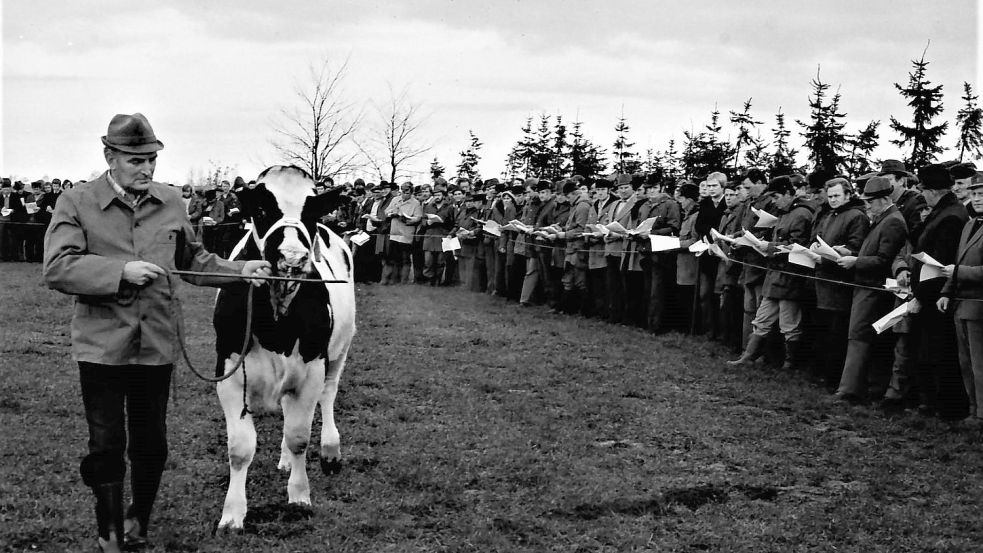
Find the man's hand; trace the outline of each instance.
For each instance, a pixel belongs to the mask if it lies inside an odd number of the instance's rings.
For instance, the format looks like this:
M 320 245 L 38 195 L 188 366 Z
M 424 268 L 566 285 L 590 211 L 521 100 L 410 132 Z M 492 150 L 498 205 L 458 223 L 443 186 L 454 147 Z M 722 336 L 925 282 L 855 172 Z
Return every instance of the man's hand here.
M 130 261 L 125 264 L 123 269 L 122 280 L 131 284 L 139 286 L 143 286 L 155 280 L 156 278 L 165 274 L 165 270 L 155 264 L 143 261 Z
M 909 313 L 917 314 L 921 312 L 922 306 L 919 300 L 917 298 L 911 300 L 908 309 Z
M 910 272 L 907 270 L 903 270 L 898 273 L 896 280 L 900 286 L 905 287 L 909 286 L 910 282 Z
M 954 270 L 954 264 L 951 264 L 944 266 L 941 270 L 943 276 L 948 279 L 952 277 Z
M 857 256 L 844 256 L 839 259 L 836 262 L 839 266 L 845 269 L 852 269 L 855 265 L 857 261 Z
M 245 262 L 241 274 L 248 277 L 253 276 L 262 277 L 271 276 L 271 265 L 268 261 L 262 260 L 251 260 Z M 251 279 L 247 281 L 255 287 L 263 286 L 264 280 L 258 279 Z
M 937 308 L 940 312 L 945 313 L 948 309 L 950 301 L 950 298 L 946 297 L 940 297 L 936 303 Z

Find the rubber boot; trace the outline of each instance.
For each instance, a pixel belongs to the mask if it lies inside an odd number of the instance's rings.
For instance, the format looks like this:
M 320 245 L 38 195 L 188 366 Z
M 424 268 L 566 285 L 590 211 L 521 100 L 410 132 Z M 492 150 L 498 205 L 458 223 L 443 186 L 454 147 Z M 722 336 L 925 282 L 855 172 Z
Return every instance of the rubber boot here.
M 567 302 L 564 306 L 564 313 L 571 315 L 576 315 L 580 312 L 581 290 L 573 289 L 568 292 Z
M 568 303 L 571 292 L 570 290 L 564 290 L 566 289 L 560 291 L 559 296 L 550 306 L 550 313 L 557 314 L 566 313 L 566 304 Z
M 801 347 L 801 341 L 785 341 L 785 352 L 784 361 L 781 370 L 786 371 L 792 371 L 798 368 L 799 364 Z
M 103 552 L 114 553 L 119 553 L 123 532 L 123 482 L 114 482 L 106 484 L 97 485 L 92 488 L 96 499 L 96 504 L 95 508 L 100 547 Z
M 410 281 L 412 273 L 410 265 L 403 263 L 399 268 L 399 283 L 404 284 L 410 284 Z
M 727 364 L 733 366 L 743 366 L 754 361 L 763 355 L 766 342 L 766 337 L 754 334 L 749 337 L 748 345 L 739 359 L 731 361 L 727 361 Z

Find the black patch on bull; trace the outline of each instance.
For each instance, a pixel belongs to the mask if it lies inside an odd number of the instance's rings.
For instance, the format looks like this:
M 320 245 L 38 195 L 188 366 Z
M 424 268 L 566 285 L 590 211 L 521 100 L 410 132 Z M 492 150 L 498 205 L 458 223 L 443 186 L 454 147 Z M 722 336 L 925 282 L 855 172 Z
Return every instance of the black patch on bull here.
M 216 331 L 216 350 L 217 356 L 216 377 L 224 373 L 224 361 L 234 354 L 242 352 L 246 318 L 246 293 L 254 293 L 253 302 L 252 334 L 264 349 L 290 356 L 299 342 L 299 352 L 304 362 L 309 362 L 319 357 L 328 359 L 328 347 L 333 328 L 333 321 L 329 293 L 323 283 L 302 283 L 284 315 L 274 321 L 273 307 L 269 300 L 270 289 L 268 285 L 255 288 L 240 286 L 223 288 L 219 293 L 213 317 L 213 324 Z M 309 278 L 318 278 L 317 274 L 310 274 Z M 250 337 L 250 347 L 254 343 Z

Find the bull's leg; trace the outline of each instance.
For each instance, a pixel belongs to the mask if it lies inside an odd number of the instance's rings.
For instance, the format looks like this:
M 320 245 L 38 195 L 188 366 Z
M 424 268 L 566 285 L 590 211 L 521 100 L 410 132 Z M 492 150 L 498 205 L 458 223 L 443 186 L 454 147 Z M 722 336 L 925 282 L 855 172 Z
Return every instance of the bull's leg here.
M 303 377 L 298 377 L 300 384 L 289 393 L 285 393 L 281 399 L 284 421 L 283 433 L 290 466 L 290 475 L 288 481 L 288 502 L 293 503 L 310 505 L 310 490 L 306 467 L 306 451 L 310 438 L 314 412 L 322 387 L 325 369 L 323 359 L 318 359 L 302 365 Z
M 340 435 L 336 427 L 334 417 L 334 405 L 341 375 L 343 372 L 347 357 L 347 351 L 337 359 L 328 362 L 326 381 L 319 401 L 322 419 L 322 424 L 320 448 L 320 462 L 322 471 L 326 474 L 334 474 L 340 471 L 341 465 Z
M 290 452 L 287 446 L 286 438 L 284 437 L 281 441 L 281 452 L 277 467 L 277 469 L 286 472 L 290 472 Z
M 215 385 L 225 416 L 227 428 L 230 475 L 229 486 L 218 528 L 242 529 L 247 507 L 245 486 L 248 468 L 254 456 L 256 448 L 256 433 L 251 414 L 246 414 L 245 418 L 240 417 L 243 407 L 243 380 L 240 373 Z M 232 370 L 239 355 L 234 355 L 225 364 L 225 371 Z

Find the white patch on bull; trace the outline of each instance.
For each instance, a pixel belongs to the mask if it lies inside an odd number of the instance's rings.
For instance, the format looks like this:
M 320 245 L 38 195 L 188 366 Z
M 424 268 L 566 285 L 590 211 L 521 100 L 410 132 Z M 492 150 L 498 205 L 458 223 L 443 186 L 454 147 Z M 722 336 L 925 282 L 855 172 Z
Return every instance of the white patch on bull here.
M 263 180 L 265 187 L 274 195 L 277 200 L 279 208 L 284 217 L 300 219 L 303 207 L 307 197 L 314 196 L 312 181 L 306 178 L 299 172 L 294 169 L 283 167 L 274 167 L 267 172 Z

